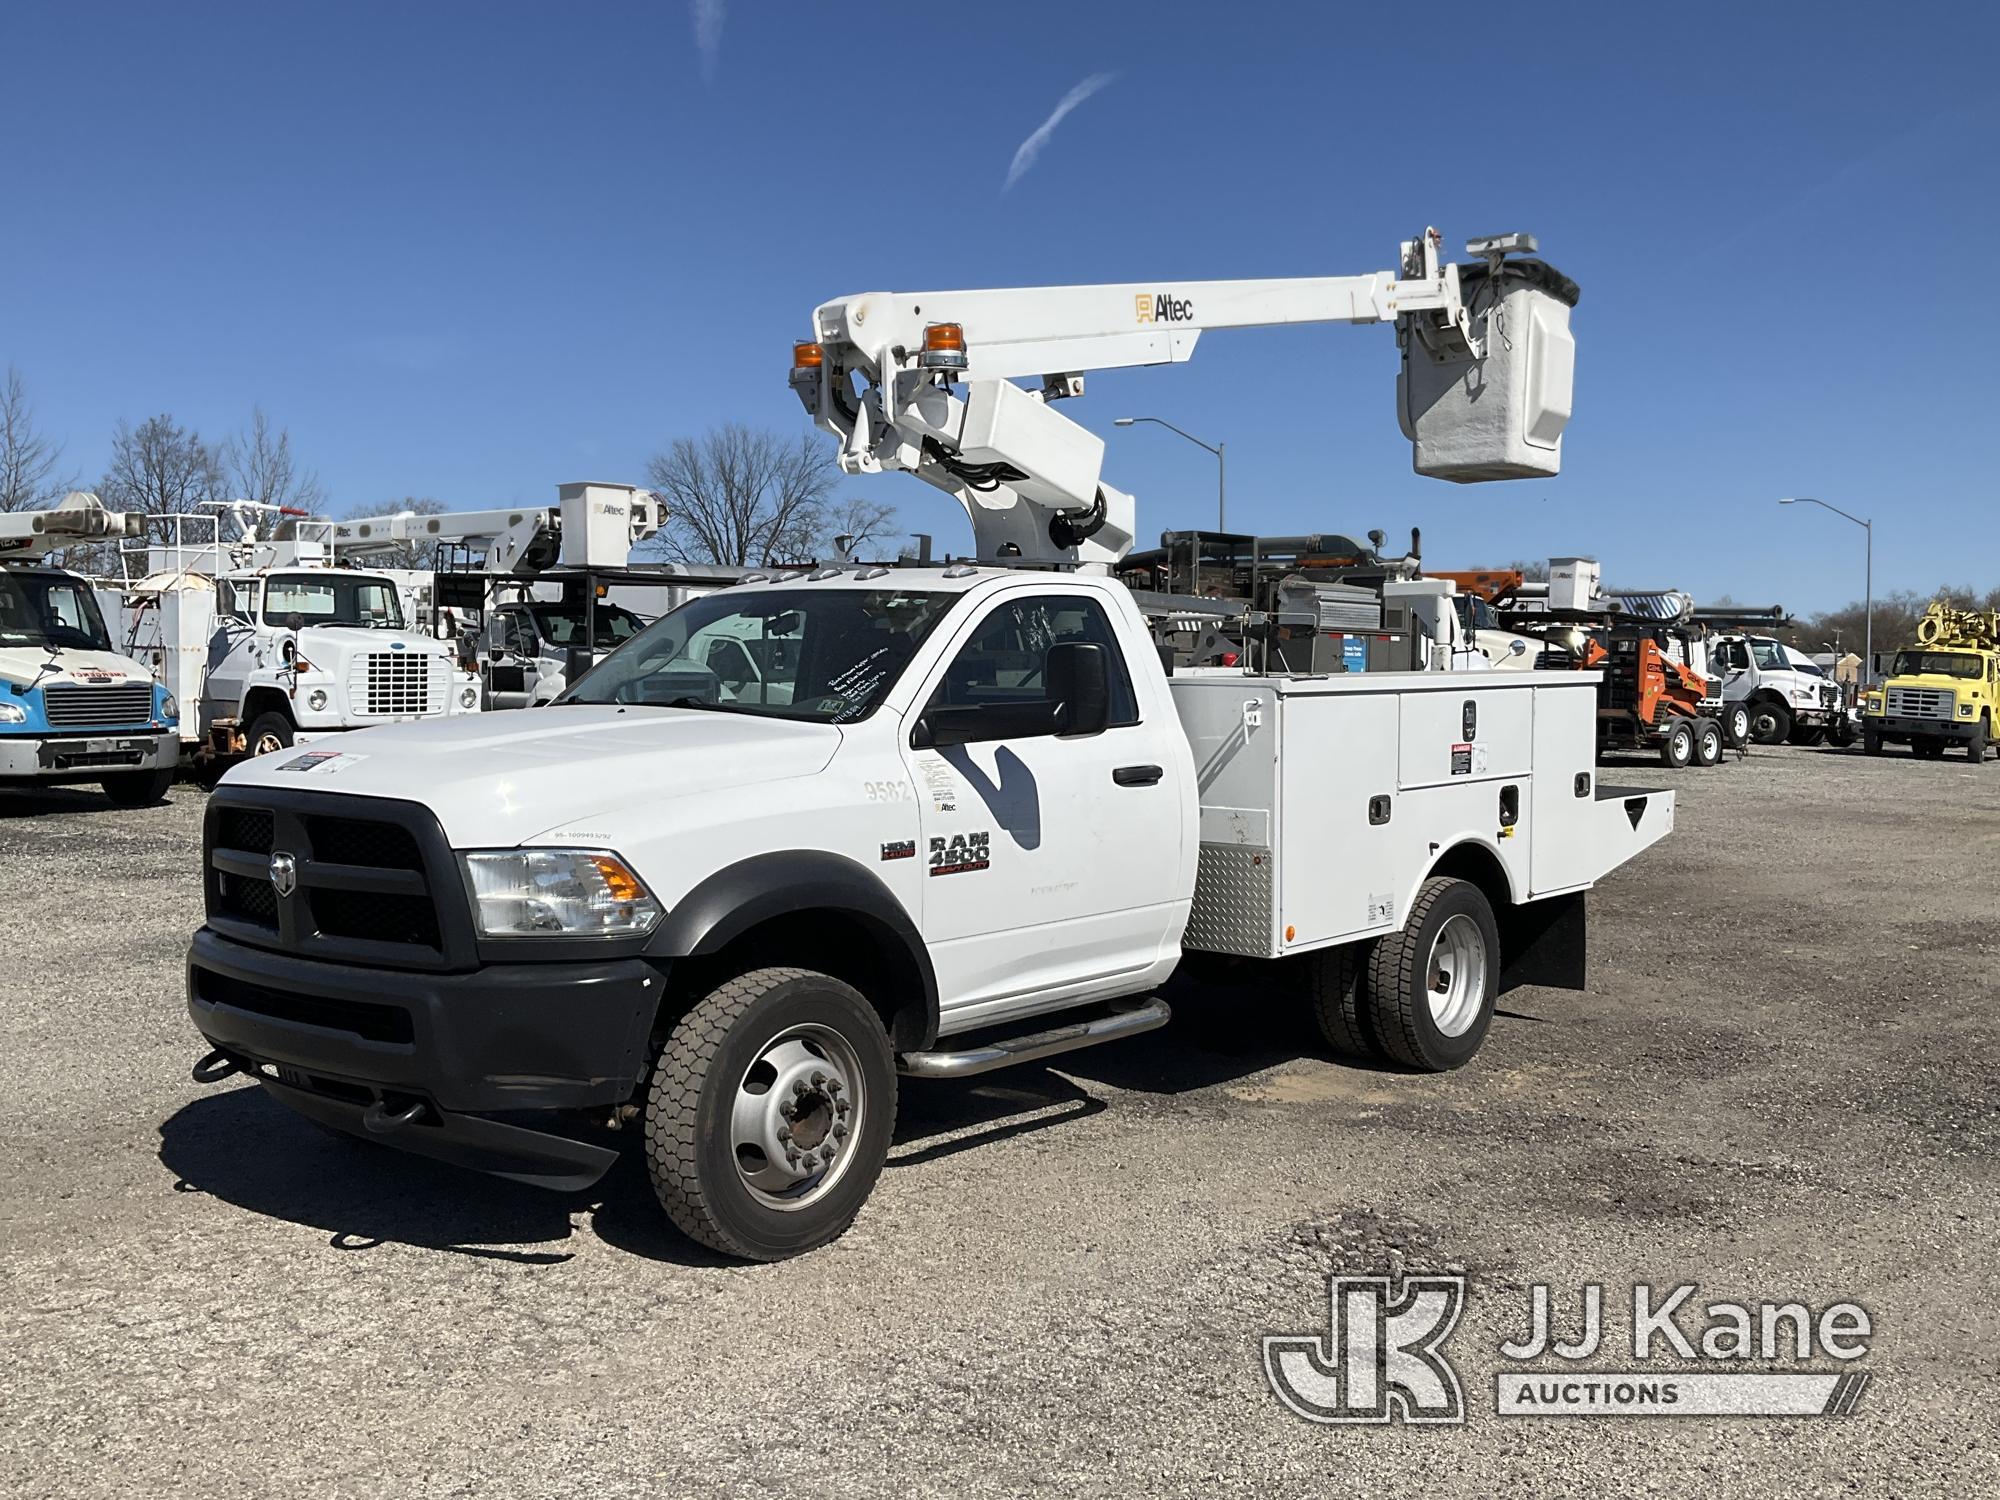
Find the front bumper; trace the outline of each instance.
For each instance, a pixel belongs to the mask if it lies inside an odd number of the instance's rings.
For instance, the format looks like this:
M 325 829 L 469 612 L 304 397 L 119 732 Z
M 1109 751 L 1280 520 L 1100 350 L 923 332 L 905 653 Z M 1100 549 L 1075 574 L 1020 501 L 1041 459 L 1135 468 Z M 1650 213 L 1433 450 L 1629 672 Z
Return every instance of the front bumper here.
M 568 963 L 499 963 L 460 973 L 423 973 L 323 963 L 236 943 L 205 927 L 196 933 L 188 954 L 188 1002 L 191 1019 L 209 1045 L 283 1103 L 327 1124 L 444 1161 L 555 1188 L 585 1187 L 602 1175 L 618 1154 L 605 1147 L 483 1116 L 609 1107 L 627 1101 L 641 1080 L 664 976 L 658 965 L 637 959 Z M 408 1114 L 418 1104 L 414 1119 L 384 1130 L 386 1118 Z
M 1958 741 L 1971 739 L 1982 722 L 1974 719 L 1950 720 L 1864 715 L 1861 721 L 1863 731 L 1877 734 L 1885 738 L 1934 738 Z
M 178 764 L 180 753 L 178 730 L 133 729 L 85 734 L 39 733 L 0 736 L 0 779 L 51 782 L 93 782 L 120 772 L 170 769 Z

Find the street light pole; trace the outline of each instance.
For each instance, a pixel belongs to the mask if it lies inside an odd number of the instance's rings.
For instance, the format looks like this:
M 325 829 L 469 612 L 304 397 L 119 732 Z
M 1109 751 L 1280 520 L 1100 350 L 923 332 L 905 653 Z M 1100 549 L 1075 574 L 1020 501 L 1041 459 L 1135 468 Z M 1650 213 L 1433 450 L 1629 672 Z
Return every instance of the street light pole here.
M 1218 460 L 1218 531 L 1226 532 L 1226 443 L 1211 445 L 1163 419 L 1148 417 L 1121 417 L 1114 420 L 1114 426 L 1127 427 L 1140 423 L 1152 423 L 1164 427 L 1216 456 Z
M 1826 509 L 1863 528 L 1865 535 L 1865 631 L 1864 662 L 1861 675 L 1862 685 L 1866 687 L 1873 663 L 1872 638 L 1872 519 L 1860 518 L 1826 502 L 1812 497 L 1782 497 L 1779 504 L 1807 503 Z

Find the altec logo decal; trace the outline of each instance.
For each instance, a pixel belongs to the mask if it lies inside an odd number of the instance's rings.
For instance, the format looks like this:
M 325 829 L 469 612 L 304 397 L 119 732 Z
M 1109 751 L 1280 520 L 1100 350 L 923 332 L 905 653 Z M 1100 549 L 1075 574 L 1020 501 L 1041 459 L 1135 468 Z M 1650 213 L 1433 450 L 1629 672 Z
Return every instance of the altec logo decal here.
M 1171 294 L 1142 294 L 1135 296 L 1136 321 L 1141 324 L 1160 322 L 1191 322 L 1195 315 L 1192 301 L 1174 298 Z

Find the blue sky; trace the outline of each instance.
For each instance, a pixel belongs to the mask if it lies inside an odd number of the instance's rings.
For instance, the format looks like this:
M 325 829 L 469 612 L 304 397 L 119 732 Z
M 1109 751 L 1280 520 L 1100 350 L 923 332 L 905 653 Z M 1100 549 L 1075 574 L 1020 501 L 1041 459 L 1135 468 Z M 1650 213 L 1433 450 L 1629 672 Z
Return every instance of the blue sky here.
M 650 452 L 723 419 L 790 429 L 801 422 L 784 370 L 816 302 L 858 290 L 1365 272 L 1390 266 L 1399 240 L 1436 223 L 1449 241 L 1523 228 L 1579 283 L 1577 402 L 1560 479 L 1465 488 L 1415 478 L 1393 417 L 1394 339 L 1383 327 L 1211 333 L 1187 366 L 1101 375 L 1067 412 L 1108 437 L 1107 479 L 1139 496 L 1141 537 L 1213 518 L 1213 460 L 1158 428 L 1113 429 L 1115 415 L 1156 414 L 1230 448 L 1231 525 L 1271 532 L 1422 528 L 1440 567 L 1590 552 L 1615 580 L 1815 610 L 1860 595 L 1860 532 L 1822 511 L 1777 508 L 1779 494 L 1813 494 L 1878 520 L 1877 589 L 2000 581 L 1988 343 L 2000 112 L 1990 74 L 2000 26 L 1990 6 L 1439 6 L 1426 13 L 1327 5 L 734 3 L 705 55 L 689 8 L 671 4 L 11 5 L 0 22 L 9 213 L 0 238 L 0 348 L 86 481 L 102 468 L 113 423 L 163 411 L 221 437 L 261 403 L 332 490 L 336 510 L 423 493 L 461 507 L 547 499 L 565 478 L 640 479 Z M 905 475 L 858 485 L 949 545 L 968 538 L 955 506 Z M 1097 72 L 1114 78 L 1065 117 L 1032 167 L 1002 192 L 1016 149 L 1069 90 Z

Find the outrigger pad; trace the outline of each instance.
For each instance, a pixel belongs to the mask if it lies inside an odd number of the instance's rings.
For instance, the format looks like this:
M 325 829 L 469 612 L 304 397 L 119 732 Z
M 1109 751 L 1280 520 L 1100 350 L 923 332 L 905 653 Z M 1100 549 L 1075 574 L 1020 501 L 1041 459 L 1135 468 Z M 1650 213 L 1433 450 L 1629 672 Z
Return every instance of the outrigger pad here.
M 1413 445 L 1413 466 L 1419 474 L 1463 483 L 1554 475 L 1560 471 L 1562 433 L 1572 410 L 1575 345 L 1568 322 L 1579 291 L 1574 283 L 1540 260 L 1503 261 L 1495 275 L 1484 262 L 1459 267 L 1461 294 L 1471 315 L 1471 333 L 1485 351 L 1482 357 L 1432 346 L 1420 325 L 1407 328 L 1397 389 L 1399 423 Z

